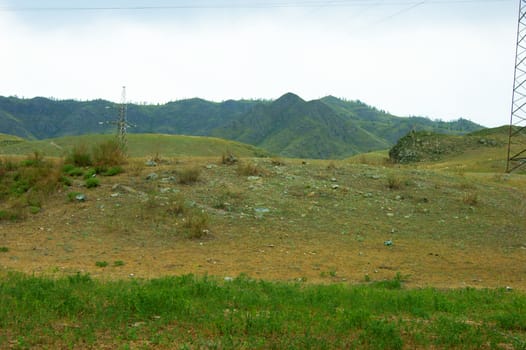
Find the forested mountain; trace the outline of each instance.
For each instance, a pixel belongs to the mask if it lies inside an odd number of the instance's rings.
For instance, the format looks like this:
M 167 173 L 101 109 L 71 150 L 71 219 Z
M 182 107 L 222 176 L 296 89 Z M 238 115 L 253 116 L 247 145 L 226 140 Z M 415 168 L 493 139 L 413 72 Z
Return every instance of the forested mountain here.
M 230 100 L 218 103 L 196 98 L 172 102 L 161 105 L 147 105 L 127 104 L 128 121 L 134 126 L 129 129 L 129 133 L 156 133 L 212 136 L 235 140 L 264 148 L 275 154 L 292 157 L 315 158 L 339 158 L 371 150 L 384 149 L 390 147 L 402 136 L 412 129 L 452 134 L 461 134 L 481 129 L 481 126 L 464 119 L 453 122 L 441 122 L 419 117 L 402 118 L 394 116 L 358 101 L 347 101 L 330 96 L 308 102 L 290 92 L 274 101 L 248 100 Z M 119 105 L 104 100 L 80 101 L 68 100 L 60 101 L 43 98 L 23 99 L 12 97 L 0 97 L 0 133 L 10 134 L 32 139 L 39 139 L 91 133 L 110 133 L 116 128 L 112 123 L 118 116 Z

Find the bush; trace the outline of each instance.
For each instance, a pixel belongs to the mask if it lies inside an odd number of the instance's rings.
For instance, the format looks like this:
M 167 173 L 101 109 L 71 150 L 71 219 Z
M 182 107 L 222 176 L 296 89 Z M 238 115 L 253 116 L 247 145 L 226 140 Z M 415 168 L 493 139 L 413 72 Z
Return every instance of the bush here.
M 79 177 L 84 175 L 84 171 L 81 168 L 75 167 L 71 168 L 67 168 L 69 169 L 66 173 L 67 175 L 75 177 Z
M 260 176 L 264 173 L 262 169 L 256 164 L 248 163 L 246 164 L 240 163 L 237 169 L 237 173 L 242 176 Z
M 76 166 L 84 167 L 93 165 L 92 158 L 87 148 L 83 143 L 79 145 L 75 145 L 70 153 L 66 158 L 66 163 L 72 164 Z
M 109 167 L 120 165 L 125 162 L 125 155 L 116 140 L 108 140 L 110 141 L 103 142 L 97 145 L 93 148 L 93 163 L 98 167 L 105 170 Z
M 477 192 L 466 192 L 463 197 L 463 201 L 465 204 L 473 206 L 478 204 L 478 196 Z
M 123 172 L 124 171 L 122 167 L 120 166 L 112 166 L 104 172 L 101 174 L 104 176 L 114 176 L 119 174 Z
M 400 178 L 393 174 L 389 174 L 387 178 L 387 187 L 392 190 L 397 190 L 401 188 L 402 186 L 403 181 Z
M 199 178 L 201 171 L 198 167 L 194 167 L 192 168 L 184 169 L 180 171 L 177 172 L 177 176 L 179 184 L 191 184 L 196 182 L 200 179 Z
M 183 226 L 185 230 L 186 237 L 190 239 L 198 239 L 203 237 L 208 234 L 208 217 L 205 212 L 195 211 L 190 211 L 185 218 L 184 224 Z
M 85 184 L 87 188 L 94 188 L 99 186 L 100 184 L 100 183 L 99 179 L 95 178 L 90 178 L 86 180 Z
M 221 163 L 227 165 L 232 165 L 238 162 L 238 160 L 236 156 L 231 152 L 228 149 L 224 154 L 223 152 Z
M 98 261 L 94 264 L 98 267 L 107 267 L 109 265 L 107 261 Z

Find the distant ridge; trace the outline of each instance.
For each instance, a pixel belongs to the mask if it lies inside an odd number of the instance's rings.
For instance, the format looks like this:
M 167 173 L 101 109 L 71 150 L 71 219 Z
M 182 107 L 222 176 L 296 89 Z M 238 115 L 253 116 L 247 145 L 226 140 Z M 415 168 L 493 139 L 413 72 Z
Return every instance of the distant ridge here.
M 228 100 L 220 103 L 212 102 L 197 98 L 171 102 L 161 105 L 128 105 L 128 120 L 137 127 L 129 129 L 129 133 L 159 133 L 218 137 L 246 143 L 263 148 L 277 155 L 306 158 L 341 158 L 368 151 L 390 148 L 401 137 L 413 130 L 459 135 L 483 129 L 480 125 L 464 119 L 451 122 L 434 121 L 421 117 L 398 117 L 370 106 L 360 101 L 348 101 L 331 96 L 307 102 L 297 95 L 289 92 L 274 101 L 252 100 Z M 29 139 L 44 139 L 72 135 L 112 133 L 114 128 L 105 122 L 115 119 L 118 109 L 116 104 L 105 100 L 79 101 L 67 100 L 61 101 L 42 98 L 22 99 L 15 97 L 0 97 L 0 132 Z

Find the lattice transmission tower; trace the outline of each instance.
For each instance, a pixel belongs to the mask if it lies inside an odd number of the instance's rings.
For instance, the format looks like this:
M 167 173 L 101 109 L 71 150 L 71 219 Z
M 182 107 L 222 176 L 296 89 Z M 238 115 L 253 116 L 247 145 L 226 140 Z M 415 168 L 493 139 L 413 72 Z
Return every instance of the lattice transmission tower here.
M 125 152 L 127 148 L 127 127 L 129 126 L 127 120 L 127 115 L 126 92 L 126 87 L 123 85 L 121 97 L 121 102 L 119 110 L 119 117 L 117 123 L 117 133 L 118 141 L 122 151 Z
M 520 168 L 526 165 L 526 71 L 526 0 L 519 0 L 519 13 L 517 35 L 515 67 L 513 91 L 511 115 L 509 134 L 509 138 L 507 162 L 506 172 L 511 172 Z

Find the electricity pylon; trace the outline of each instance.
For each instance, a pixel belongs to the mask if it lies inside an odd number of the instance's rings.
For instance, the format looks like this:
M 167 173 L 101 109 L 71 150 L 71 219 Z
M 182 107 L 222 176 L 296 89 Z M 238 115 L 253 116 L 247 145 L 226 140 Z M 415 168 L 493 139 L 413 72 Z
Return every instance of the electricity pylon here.
M 127 145 L 127 127 L 130 126 L 127 121 L 127 116 L 126 93 L 126 87 L 123 85 L 121 97 L 121 102 L 119 110 L 119 117 L 116 123 L 117 125 L 117 136 L 119 145 L 122 151 L 126 153 Z
M 519 13 L 517 35 L 515 67 L 513 93 L 511 114 L 506 172 L 511 172 L 525 165 L 526 165 L 526 134 L 526 0 L 519 0 Z

